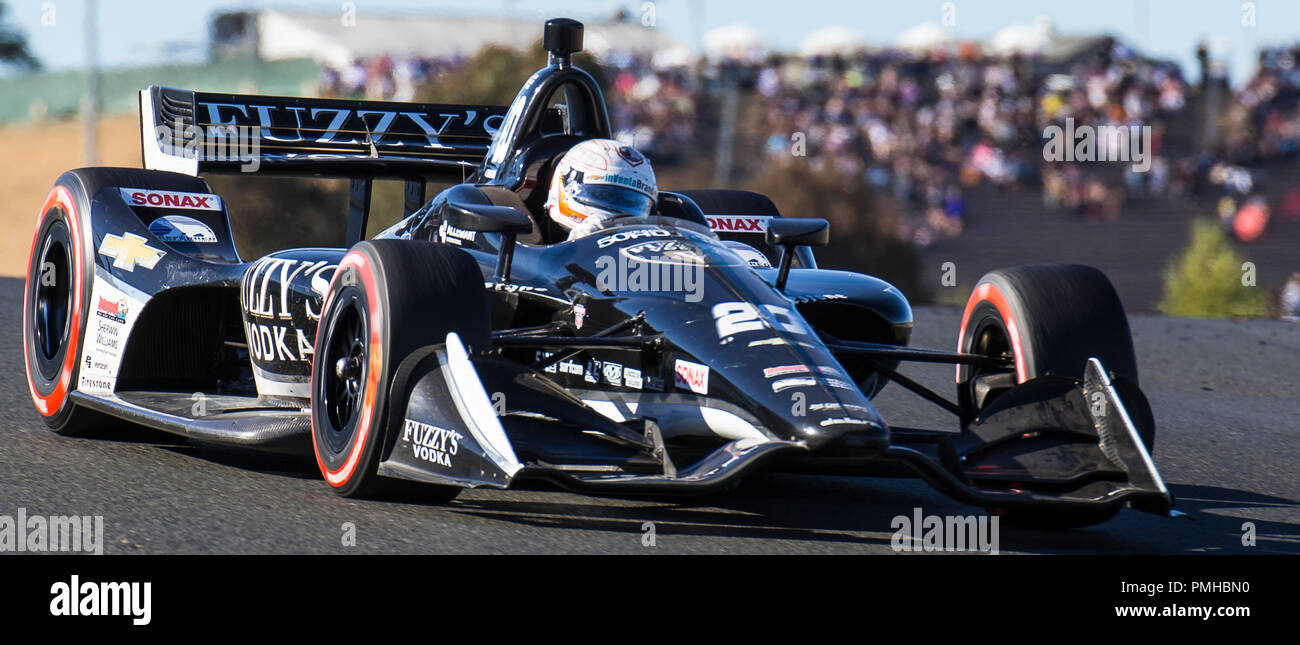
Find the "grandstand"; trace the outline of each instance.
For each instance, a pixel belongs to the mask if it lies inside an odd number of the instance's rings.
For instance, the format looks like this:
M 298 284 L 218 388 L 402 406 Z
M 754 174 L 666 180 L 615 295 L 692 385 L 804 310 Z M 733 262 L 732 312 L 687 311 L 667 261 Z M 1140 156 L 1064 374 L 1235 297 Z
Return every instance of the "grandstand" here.
M 702 185 L 745 186 L 767 167 L 791 163 L 809 164 L 816 172 L 863 184 L 895 206 L 897 236 L 920 251 L 922 285 L 948 261 L 956 264 L 958 285 L 930 289 L 938 302 L 955 302 L 988 268 L 1028 262 L 1075 261 L 1097 265 L 1111 276 L 1130 311 L 1152 311 L 1159 300 L 1166 265 L 1186 243 L 1191 219 L 1223 215 L 1228 230 L 1239 207 L 1261 199 L 1271 213 L 1262 232 L 1239 240 L 1240 249 L 1257 264 L 1261 288 L 1278 289 L 1300 265 L 1300 180 L 1295 179 L 1300 136 L 1300 50 L 1286 47 L 1262 51 L 1258 72 L 1235 92 L 1212 73 L 1193 85 L 1175 63 L 1146 57 L 1130 45 L 1105 35 L 1058 35 L 1045 23 L 1006 29 L 984 42 L 949 42 L 943 29 L 909 30 L 906 47 L 851 42 L 841 30 L 835 47 L 788 54 L 759 53 L 752 40 L 711 48 L 699 59 L 665 34 L 622 14 L 588 23 L 588 48 L 598 55 L 618 137 L 643 148 L 667 175 Z M 415 15 L 371 16 L 349 27 L 337 15 L 265 10 L 218 13 L 210 25 L 211 66 L 110 71 L 103 81 L 106 113 L 134 110 L 133 90 L 153 82 L 229 91 L 411 100 L 448 77 L 485 46 L 526 44 L 537 29 L 533 20 Z M 1068 120 L 1084 124 L 1151 128 L 1153 169 L 1136 174 L 1121 162 L 1044 162 L 1042 128 Z M 69 115 L 76 110 L 79 75 L 64 73 L 0 79 L 0 122 Z M 744 30 L 731 26 L 707 42 L 738 38 Z

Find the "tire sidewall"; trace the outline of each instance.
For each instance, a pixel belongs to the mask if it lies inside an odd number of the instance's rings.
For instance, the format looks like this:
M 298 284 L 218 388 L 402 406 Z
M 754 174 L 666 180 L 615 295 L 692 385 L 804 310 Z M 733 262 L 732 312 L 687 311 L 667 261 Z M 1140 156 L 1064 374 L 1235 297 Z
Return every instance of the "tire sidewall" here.
M 1115 328 L 1091 334 L 1076 325 L 1065 329 L 1059 322 L 1044 324 L 1045 318 L 1057 312 L 1045 310 L 1047 303 L 1035 303 L 1002 272 L 1019 270 L 1020 267 L 987 273 L 977 284 L 963 314 L 958 351 L 971 352 L 979 331 L 995 324 L 1006 336 L 1015 359 L 1018 383 L 1050 374 L 1073 378 L 1083 378 L 1087 357 L 1096 357 L 1115 375 L 1137 384 L 1136 359 L 1125 313 L 1116 295 L 1102 274 L 1088 267 L 1063 265 L 1051 267 L 1024 267 L 1028 269 L 1052 268 L 1056 271 L 1052 278 L 1064 275 L 1077 278 L 1081 274 L 1096 282 L 1090 285 L 1098 302 L 1084 304 L 1095 305 L 1096 318 L 1116 321 Z M 958 384 L 969 382 L 970 367 L 963 365 L 958 368 Z
M 387 372 L 390 361 L 387 296 L 380 264 L 367 246 L 358 245 L 341 260 L 330 286 L 317 332 L 311 382 L 311 420 L 313 448 L 323 477 L 339 493 L 347 495 L 360 493 L 364 483 L 372 479 L 376 464 L 375 451 L 381 440 L 386 421 Z M 345 308 L 357 305 L 363 313 L 367 340 L 363 391 L 355 425 L 345 447 L 336 454 L 329 448 L 325 435 L 329 415 L 321 403 L 321 389 L 325 383 L 331 334 Z
M 75 406 L 71 399 L 80 371 L 80 358 L 89 312 L 93 257 L 88 257 L 87 226 L 81 215 L 88 206 L 84 191 L 60 181 L 51 191 L 42 209 L 29 254 L 22 313 L 24 359 L 30 394 L 38 411 L 47 425 L 58 433 L 67 427 Z M 71 304 L 60 349 L 53 360 L 45 361 L 62 366 L 54 378 L 47 378 L 41 371 L 41 359 L 36 348 L 35 323 L 36 295 L 42 280 L 42 253 L 54 235 L 63 238 L 67 244 L 68 275 L 73 280 Z
M 1113 288 L 1101 273 L 1089 267 L 1059 265 L 1052 267 L 1019 267 L 987 273 L 977 284 L 963 313 L 958 351 L 973 354 L 975 342 L 982 332 L 992 326 L 1000 330 L 1006 337 L 1016 365 L 1016 382 L 1021 383 L 1049 374 L 1082 379 L 1087 356 L 1097 357 L 1112 374 L 1112 382 L 1148 450 L 1153 447 L 1155 427 L 1150 407 L 1137 385 L 1136 359 L 1125 313 Z M 1046 299 L 1027 296 L 1015 284 L 1035 280 L 1052 281 L 1054 288 L 1073 282 L 1084 286 L 1079 293 L 1055 294 L 1071 300 L 1069 304 L 1076 305 L 1081 298 L 1096 301 L 1084 303 L 1098 320 L 1113 323 L 1090 335 L 1086 325 L 1062 323 L 1055 311 L 1041 311 L 1049 304 Z M 1121 508 L 1117 506 L 1096 511 L 1068 512 L 1019 510 L 999 512 L 1009 526 L 1058 529 L 1076 528 L 1100 524 L 1113 518 Z M 975 410 L 972 386 L 973 367 L 962 365 L 957 370 L 958 393 L 961 407 L 968 411 L 963 417 L 963 425 L 981 411 Z M 1007 273 L 1018 272 L 1018 281 L 1008 280 Z
M 312 440 L 321 472 L 335 491 L 346 496 L 367 496 L 383 490 L 385 481 L 375 474 L 387 437 L 402 417 L 400 406 L 389 412 L 405 394 L 391 391 L 393 377 L 403 360 L 419 347 L 444 342 L 447 333 L 456 332 L 470 348 L 485 349 L 490 343 L 490 315 L 479 264 L 462 249 L 434 242 L 395 240 L 360 241 L 340 262 L 327 293 L 317 334 L 311 380 Z M 343 297 L 364 293 L 370 337 L 363 408 L 370 411 L 367 424 L 360 421 L 347 445 L 348 460 L 359 462 L 340 469 L 340 454 L 330 454 L 323 439 L 330 422 L 320 403 L 330 368 L 330 338 Z

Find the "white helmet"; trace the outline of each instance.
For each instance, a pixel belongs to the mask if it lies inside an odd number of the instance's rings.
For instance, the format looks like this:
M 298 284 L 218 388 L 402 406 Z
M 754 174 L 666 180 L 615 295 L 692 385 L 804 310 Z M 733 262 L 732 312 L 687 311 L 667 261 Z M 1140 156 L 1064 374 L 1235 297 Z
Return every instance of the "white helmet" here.
M 552 178 L 546 208 L 551 219 L 569 231 L 580 225 L 585 229 L 594 228 L 608 218 L 620 216 L 643 216 L 648 214 L 657 197 L 657 187 L 654 172 L 646 158 L 636 149 L 608 139 L 594 139 L 581 142 L 570 149 L 557 164 Z

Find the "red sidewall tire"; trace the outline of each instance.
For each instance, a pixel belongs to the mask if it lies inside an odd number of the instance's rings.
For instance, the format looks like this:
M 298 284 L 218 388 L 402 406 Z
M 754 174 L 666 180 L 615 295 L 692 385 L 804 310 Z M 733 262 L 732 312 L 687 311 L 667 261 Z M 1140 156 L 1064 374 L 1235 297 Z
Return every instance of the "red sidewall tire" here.
M 375 256 L 359 244 L 341 260 L 326 297 L 317 331 L 311 383 L 312 431 L 313 449 L 322 475 L 330 486 L 344 496 L 365 495 L 371 487 L 364 485 L 374 480 L 376 440 L 384 423 L 386 391 L 381 385 L 390 358 L 387 354 L 387 302 L 377 286 L 381 283 Z M 321 388 L 328 382 L 323 371 L 332 368 L 331 336 L 347 316 L 356 316 L 365 343 L 364 357 L 359 363 L 359 398 L 354 404 L 355 414 L 327 424 L 329 398 Z M 337 431 L 346 432 L 345 443 L 335 444 Z
M 1148 449 L 1154 444 L 1155 424 L 1149 405 L 1138 388 L 1137 365 L 1127 318 L 1116 292 L 1102 273 L 1095 268 L 1079 265 L 1030 265 L 997 270 L 984 275 L 977 284 L 963 312 L 959 333 L 958 352 L 982 354 L 1009 353 L 1014 361 L 1014 383 L 1021 383 L 1047 374 L 1082 379 L 1088 357 L 1097 357 L 1111 374 L 1114 385 Z M 1121 510 L 1117 507 L 1099 511 L 1072 512 L 995 510 L 1007 525 L 1054 529 L 1078 528 L 1104 523 Z M 997 397 L 992 394 L 978 402 L 973 381 L 989 374 L 980 368 L 962 364 L 957 370 L 957 384 L 964 425 Z
M 401 418 L 401 413 L 390 414 L 390 392 L 393 376 L 403 359 L 422 346 L 443 342 L 448 332 L 456 332 L 469 348 L 484 349 L 490 342 L 490 317 L 481 269 L 469 254 L 455 247 L 431 242 L 396 240 L 374 240 L 358 243 L 341 260 L 326 295 L 316 339 L 311 382 L 312 444 L 322 475 L 337 494 L 358 497 L 371 496 L 389 488 L 376 471 L 386 438 Z M 340 406 L 350 398 L 342 392 L 355 392 L 357 396 L 347 406 Z M 448 496 L 459 489 L 449 488 Z
M 22 317 L 25 368 L 29 393 L 38 412 L 49 427 L 57 432 L 74 433 L 82 428 L 72 426 L 75 405 L 70 399 L 79 371 L 79 357 L 84 335 L 93 267 L 85 237 L 87 224 L 81 215 L 87 206 L 83 196 L 61 183 L 52 189 L 41 208 L 31 247 L 25 283 Z M 57 332 L 42 323 L 38 305 L 50 303 L 50 291 L 64 288 L 58 281 L 69 280 L 65 320 Z M 47 350 L 56 345 L 52 356 Z
M 1099 269 L 1081 265 L 1027 265 L 993 271 L 980 278 L 966 305 L 959 330 L 958 352 L 982 353 L 983 332 L 992 330 L 1003 335 L 1005 342 L 992 344 L 1011 354 L 1015 364 L 1015 382 L 1019 383 L 1048 374 L 1082 379 L 1088 357 L 1097 357 L 1114 376 L 1136 386 L 1138 382 L 1137 362 L 1126 315 L 1115 290 Z M 966 390 L 975 368 L 963 364 L 956 369 L 959 393 Z
M 96 252 L 92 227 L 91 201 L 99 191 L 128 187 L 147 189 L 211 193 L 204 180 L 175 173 L 125 168 L 93 167 L 70 170 L 61 175 L 41 207 L 29 254 L 22 313 L 24 360 L 29 393 L 43 421 L 57 434 L 81 435 L 129 427 L 131 423 L 109 417 L 74 404 L 70 395 L 77 387 L 81 366 L 79 362 L 91 320 L 91 295 L 95 278 Z M 66 259 L 71 292 L 66 338 L 61 336 L 57 354 L 58 372 L 48 370 L 49 356 L 42 357 L 38 352 L 48 353 L 49 344 L 37 347 L 36 306 L 43 297 L 48 301 L 49 292 L 43 292 L 43 253 L 53 231 L 57 236 L 59 224 L 66 229 Z

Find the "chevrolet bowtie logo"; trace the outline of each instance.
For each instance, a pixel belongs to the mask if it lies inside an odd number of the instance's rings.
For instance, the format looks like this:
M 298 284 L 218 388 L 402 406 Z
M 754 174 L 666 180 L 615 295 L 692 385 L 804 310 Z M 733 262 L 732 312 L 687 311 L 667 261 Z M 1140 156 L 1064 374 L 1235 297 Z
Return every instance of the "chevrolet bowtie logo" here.
M 117 268 L 132 272 L 137 264 L 151 270 L 166 253 L 146 244 L 146 238 L 131 233 L 127 233 L 121 236 L 111 234 L 105 235 L 98 252 L 114 259 L 113 266 Z

